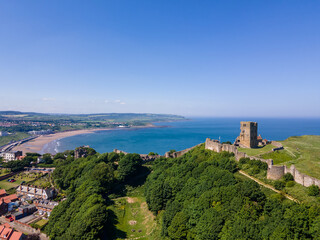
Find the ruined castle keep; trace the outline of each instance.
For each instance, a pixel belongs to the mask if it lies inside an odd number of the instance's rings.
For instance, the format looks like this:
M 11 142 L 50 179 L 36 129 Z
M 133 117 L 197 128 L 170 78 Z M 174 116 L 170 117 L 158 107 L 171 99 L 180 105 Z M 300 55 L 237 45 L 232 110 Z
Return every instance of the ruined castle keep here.
M 247 122 L 242 121 L 241 123 L 240 121 L 240 127 L 241 131 L 235 142 L 235 145 L 246 148 L 255 148 L 258 146 L 257 131 L 258 126 L 257 122 L 253 122 L 245 121 Z

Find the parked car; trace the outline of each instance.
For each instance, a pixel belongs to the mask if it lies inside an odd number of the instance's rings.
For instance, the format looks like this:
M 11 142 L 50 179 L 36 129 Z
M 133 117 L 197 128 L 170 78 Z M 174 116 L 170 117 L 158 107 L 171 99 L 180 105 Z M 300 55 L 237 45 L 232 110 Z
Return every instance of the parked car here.
M 9 179 L 6 181 L 11 182 L 12 179 Z
M 13 217 L 11 217 L 9 218 L 10 222 L 14 221 Z
M 17 181 L 15 179 L 11 179 L 10 183 L 11 181 L 11 183 Z
M 24 182 L 26 181 L 23 181 L 22 180 L 21 185 L 26 183 Z

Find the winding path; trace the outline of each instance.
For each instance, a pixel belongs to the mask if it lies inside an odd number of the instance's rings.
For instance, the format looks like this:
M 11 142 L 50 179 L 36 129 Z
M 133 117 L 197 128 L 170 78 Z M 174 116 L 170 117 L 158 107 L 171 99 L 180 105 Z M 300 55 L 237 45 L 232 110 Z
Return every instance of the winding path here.
M 283 195 L 288 199 L 293 201 L 297 203 L 300 203 L 299 200 L 298 200 L 291 196 L 274 188 L 274 187 L 261 181 L 254 177 L 253 177 L 241 170 L 239 170 L 239 173 L 245 176 L 258 183 L 258 184 L 263 186 L 274 191 L 275 192 Z

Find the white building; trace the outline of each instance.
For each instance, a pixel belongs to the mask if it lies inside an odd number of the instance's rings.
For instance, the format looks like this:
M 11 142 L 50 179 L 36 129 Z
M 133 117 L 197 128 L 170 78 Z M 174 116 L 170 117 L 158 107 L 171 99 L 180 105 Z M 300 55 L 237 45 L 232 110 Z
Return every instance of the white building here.
M 22 151 L 18 151 L 14 152 L 4 152 L 0 153 L 0 157 L 2 157 L 3 158 L 5 162 L 16 160 L 18 159 L 18 157 L 22 156 Z
M 4 131 L 0 131 L 0 136 L 8 136 L 9 134 L 9 133 Z

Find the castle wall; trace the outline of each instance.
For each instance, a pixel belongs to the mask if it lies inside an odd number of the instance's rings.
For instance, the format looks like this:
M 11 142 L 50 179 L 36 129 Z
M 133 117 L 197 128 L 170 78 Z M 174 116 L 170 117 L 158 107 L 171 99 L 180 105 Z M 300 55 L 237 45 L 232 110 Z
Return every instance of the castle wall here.
M 129 154 L 128 153 L 121 150 L 115 149 L 112 151 L 118 154 L 123 153 L 125 155 Z
M 237 150 L 236 146 L 228 144 L 223 144 L 216 140 L 212 140 L 209 138 L 207 138 L 205 144 L 205 149 L 211 150 L 217 152 L 225 151 L 234 153 L 236 161 L 238 161 L 242 158 L 249 158 L 252 160 L 257 160 L 268 163 L 267 179 L 276 180 L 281 179 L 286 173 L 290 173 L 294 176 L 294 181 L 302 185 L 307 187 L 312 185 L 316 185 L 320 187 L 320 180 L 301 173 L 296 169 L 294 165 L 288 167 L 284 165 L 280 166 L 276 165 L 273 165 L 273 159 L 264 159 L 257 157 L 252 156 L 248 156 L 246 153 L 240 152 Z M 283 147 L 281 143 L 274 141 L 270 142 L 278 148 L 272 150 L 283 149 Z
M 235 159 L 238 161 L 242 158 L 246 158 L 249 156 L 245 153 L 236 151 L 235 155 Z
M 285 167 L 283 166 L 273 166 L 275 165 L 268 167 L 267 175 L 267 179 L 276 180 L 281 179 L 279 178 L 283 177 L 285 171 Z
M 165 153 L 165 157 L 167 158 L 171 157 L 169 158 L 176 158 L 181 156 L 185 154 L 194 148 L 201 145 L 202 144 L 198 144 L 198 145 L 188 148 L 187 149 L 175 152 L 172 153 L 168 152 Z
M 275 141 L 271 141 L 271 144 L 277 147 L 278 148 L 283 148 L 283 145 L 279 142 Z

